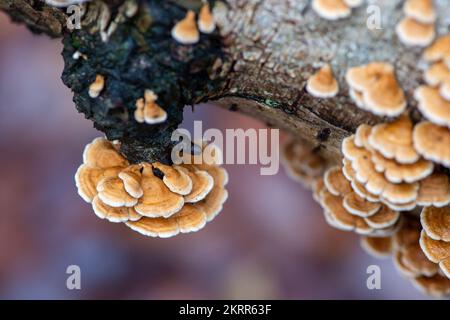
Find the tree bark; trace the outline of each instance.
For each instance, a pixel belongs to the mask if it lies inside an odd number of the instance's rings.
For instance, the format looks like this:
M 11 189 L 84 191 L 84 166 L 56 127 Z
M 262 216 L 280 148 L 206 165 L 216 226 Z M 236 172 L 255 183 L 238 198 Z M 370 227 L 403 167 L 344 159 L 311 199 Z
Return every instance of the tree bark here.
M 395 33 L 395 26 L 403 17 L 402 0 L 378 0 L 368 1 L 379 9 L 381 16 L 381 29 L 369 29 L 366 24 L 369 17 L 366 4 L 354 10 L 350 18 L 337 21 L 329 21 L 319 18 L 307 0 L 230 0 L 226 2 L 216 1 L 214 13 L 218 23 L 221 40 L 221 53 L 208 69 L 209 79 L 218 79 L 209 86 L 203 85 L 201 94 L 193 94 L 179 100 L 188 103 L 209 102 L 232 110 L 236 110 L 260 119 L 272 126 L 288 130 L 297 137 L 310 142 L 332 158 L 338 156 L 342 139 L 354 131 L 360 123 L 374 123 L 384 120 L 356 107 L 348 95 L 348 88 L 344 79 L 346 70 L 350 67 L 374 61 L 386 61 L 395 65 L 399 81 L 408 98 L 408 110 L 415 120 L 420 118 L 413 96 L 413 90 L 421 83 L 423 68 L 420 60 L 422 49 L 407 47 L 401 44 Z M 63 20 L 64 12 L 29 0 L 0 0 L 0 8 L 8 13 L 14 20 L 25 23 L 32 29 L 54 36 L 67 36 Z M 337 97 L 330 99 L 316 99 L 305 92 L 306 79 L 323 63 L 331 63 L 341 89 Z M 438 35 L 448 32 L 450 21 L 450 7 L 447 0 L 434 0 L 439 17 L 436 27 Z M 199 0 L 176 0 L 168 1 L 184 8 L 198 7 Z M 171 11 L 175 16 L 178 11 Z M 136 156 L 129 152 L 131 158 Z

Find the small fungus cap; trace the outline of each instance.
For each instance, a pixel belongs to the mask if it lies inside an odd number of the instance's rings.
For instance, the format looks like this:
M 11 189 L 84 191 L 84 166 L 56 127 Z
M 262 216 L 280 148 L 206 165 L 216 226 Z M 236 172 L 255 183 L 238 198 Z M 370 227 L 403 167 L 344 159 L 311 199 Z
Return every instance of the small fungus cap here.
M 438 163 L 450 168 L 450 130 L 446 127 L 442 127 L 427 121 L 425 121 L 418 124 L 414 127 L 413 138 L 414 146 L 418 153 L 420 153 L 424 158 Z
M 404 11 L 405 15 L 422 23 L 427 24 L 431 24 L 435 22 L 436 18 L 436 12 L 433 4 L 433 0 L 407 0 L 404 5 Z
M 89 96 L 92 98 L 96 98 L 100 95 L 101 91 L 104 89 L 105 81 L 105 77 L 97 73 L 95 81 L 89 86 Z
M 338 82 L 336 80 L 333 75 L 333 72 L 331 67 L 328 63 L 308 79 L 306 89 L 312 96 L 320 98 L 328 98 L 336 96 L 339 90 Z
M 433 62 L 437 62 L 444 59 L 449 56 L 450 56 L 450 34 L 445 35 L 439 38 L 429 47 L 425 50 L 424 54 L 424 58 L 426 61 Z
M 414 96 L 418 101 L 418 107 L 422 114 L 428 119 L 436 124 L 449 127 L 450 129 L 450 101 L 445 99 L 440 93 L 439 88 L 428 86 L 421 86 L 414 91 Z
M 213 15 L 211 12 L 210 8 L 209 3 L 205 3 L 200 10 L 198 21 L 199 30 L 204 33 L 208 34 L 213 32 L 215 30 L 216 26 Z
M 432 43 L 435 37 L 435 28 L 434 24 L 425 24 L 418 21 L 414 19 L 409 17 L 405 17 L 396 27 L 396 32 L 399 38 L 405 45 L 414 46 L 426 47 Z
M 156 177 L 153 173 L 151 165 L 147 164 L 143 164 L 142 181 L 141 185 L 144 191 L 143 195 L 135 206 L 136 211 L 140 214 L 147 217 L 162 217 L 167 218 L 179 211 L 184 205 L 184 197 L 170 191 L 169 189 L 160 178 Z
M 158 162 L 152 164 L 154 168 L 156 168 L 161 171 L 164 175 L 163 180 L 164 184 L 168 187 L 170 191 L 182 195 L 186 195 L 190 193 L 192 189 L 192 181 L 189 176 L 189 175 L 178 166 L 174 165 L 174 166 L 165 165 Z
M 342 0 L 313 0 L 312 5 L 313 10 L 321 17 L 325 19 L 332 20 L 336 20 L 344 18 L 349 17 L 351 13 L 351 8 Z
M 440 240 L 450 242 L 450 208 L 449 206 L 438 208 L 430 206 L 423 209 L 421 213 L 421 223 L 427 235 L 431 238 L 435 240 Z
M 176 23 L 171 32 L 173 38 L 180 43 L 185 45 L 194 44 L 198 42 L 200 38 L 200 35 L 196 25 L 195 16 L 195 12 L 190 10 L 187 13 L 184 19 Z
M 407 164 L 415 163 L 420 157 L 414 148 L 412 135 L 413 129 L 413 125 L 408 116 L 402 116 L 402 117 L 390 123 L 385 123 L 379 124 L 373 127 L 369 140 L 370 146 L 382 154 L 386 158 L 391 159 L 395 159 L 398 163 Z

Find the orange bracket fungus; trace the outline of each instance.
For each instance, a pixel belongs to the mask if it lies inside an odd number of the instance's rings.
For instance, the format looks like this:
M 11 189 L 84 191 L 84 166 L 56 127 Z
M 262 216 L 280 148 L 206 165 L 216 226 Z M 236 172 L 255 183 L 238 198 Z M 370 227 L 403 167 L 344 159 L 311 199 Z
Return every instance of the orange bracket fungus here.
M 80 196 L 87 202 L 92 203 L 94 213 L 99 217 L 111 222 L 124 223 L 133 230 L 148 236 L 159 237 L 170 237 L 182 233 L 194 232 L 200 230 L 220 212 L 228 194 L 225 188 L 228 181 L 228 176 L 225 169 L 215 164 L 193 164 L 165 165 L 159 162 L 149 163 L 130 164 L 118 151 L 118 146 L 103 138 L 97 138 L 91 143 L 87 145 L 83 154 L 83 163 L 78 170 L 75 176 L 76 183 Z

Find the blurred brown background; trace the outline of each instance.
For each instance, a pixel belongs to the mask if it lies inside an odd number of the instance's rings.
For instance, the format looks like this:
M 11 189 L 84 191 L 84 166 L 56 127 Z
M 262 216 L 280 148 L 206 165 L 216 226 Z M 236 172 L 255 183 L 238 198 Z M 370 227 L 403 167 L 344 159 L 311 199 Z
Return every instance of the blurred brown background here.
M 353 299 L 391 299 L 424 298 L 408 282 L 400 277 L 389 260 L 377 260 L 368 256 L 360 249 L 357 236 L 329 228 L 309 192 L 287 178 L 282 168 L 277 176 L 260 176 L 258 165 L 227 165 L 230 174 L 229 197 L 222 213 L 202 231 L 169 239 L 146 238 L 121 225 L 100 220 L 93 213 L 90 206 L 77 195 L 73 177 L 80 163 L 83 147 L 100 133 L 92 128 L 92 123 L 76 112 L 70 91 L 62 84 L 60 77 L 63 67 L 60 41 L 32 35 L 24 27 L 12 24 L 4 14 L 0 14 L 0 299 L 99 299 L 103 298 L 126 299 L 261 299 L 326 299 L 330 298 Z M 194 113 L 187 107 L 184 127 L 191 128 L 194 120 L 204 120 L 204 128 L 264 128 L 262 124 L 241 115 L 205 105 L 196 107 Z M 382 290 L 368 290 L 366 286 L 366 267 L 373 263 L 382 268 Z M 82 290 L 66 289 L 66 268 L 73 263 L 80 266 Z

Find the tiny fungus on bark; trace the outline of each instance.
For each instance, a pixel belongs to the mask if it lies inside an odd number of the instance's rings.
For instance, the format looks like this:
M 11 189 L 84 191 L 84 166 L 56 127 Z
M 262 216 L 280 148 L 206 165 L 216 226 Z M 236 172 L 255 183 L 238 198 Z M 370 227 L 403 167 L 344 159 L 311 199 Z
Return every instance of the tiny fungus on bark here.
M 198 24 L 199 30 L 203 33 L 209 34 L 213 32 L 215 30 L 216 26 L 216 25 L 213 14 L 211 12 L 210 8 L 209 3 L 205 2 L 200 10 L 200 11 L 198 19 Z
M 319 98 L 329 98 L 333 97 L 337 95 L 339 90 L 339 86 L 338 83 L 334 77 L 332 69 L 330 65 L 326 64 L 324 66 L 308 79 L 306 87 L 307 91 L 313 96 Z
M 184 19 L 176 23 L 172 30 L 172 35 L 175 40 L 182 44 L 188 45 L 197 43 L 200 39 L 200 35 L 197 26 L 195 18 L 195 12 L 190 10 L 189 10 L 186 15 Z
M 151 90 L 147 89 L 144 94 L 144 98 L 139 98 L 136 102 L 136 109 L 134 115 L 136 121 L 140 123 L 155 124 L 161 123 L 167 120 L 167 112 L 159 106 L 156 102 L 158 96 Z
M 89 96 L 92 98 L 97 98 L 100 94 L 104 88 L 105 84 L 105 79 L 103 75 L 97 74 L 95 80 L 89 87 Z
M 336 20 L 348 17 L 350 16 L 352 11 L 350 6 L 343 0 L 312 0 L 312 7 L 317 14 L 321 17 L 328 20 Z

